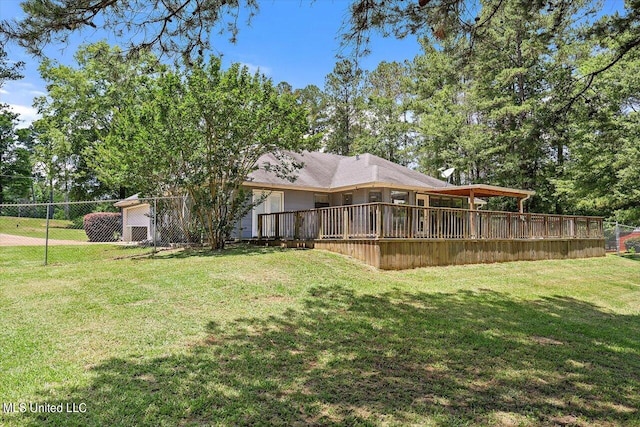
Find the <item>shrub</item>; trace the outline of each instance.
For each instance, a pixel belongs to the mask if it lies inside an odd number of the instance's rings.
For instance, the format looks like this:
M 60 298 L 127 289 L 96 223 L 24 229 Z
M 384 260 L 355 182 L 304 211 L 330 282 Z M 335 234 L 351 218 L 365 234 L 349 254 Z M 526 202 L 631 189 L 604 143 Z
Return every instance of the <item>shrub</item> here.
M 633 238 L 628 239 L 624 242 L 625 244 L 626 250 L 631 252 L 633 248 L 636 254 L 640 252 L 640 237 L 635 237 Z
M 121 225 L 121 213 L 113 213 L 99 212 L 85 215 L 83 219 L 83 226 L 86 234 L 91 242 L 109 242 L 117 240 L 117 236 L 122 234 Z

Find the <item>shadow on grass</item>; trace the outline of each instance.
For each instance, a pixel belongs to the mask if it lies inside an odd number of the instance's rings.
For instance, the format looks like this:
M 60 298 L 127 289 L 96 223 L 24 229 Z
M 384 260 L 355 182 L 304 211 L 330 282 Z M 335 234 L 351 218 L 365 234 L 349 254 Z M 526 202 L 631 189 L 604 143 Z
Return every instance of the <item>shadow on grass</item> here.
M 194 257 L 216 257 L 242 255 L 262 255 L 277 252 L 281 252 L 288 249 L 277 247 L 258 246 L 246 244 L 232 244 L 227 246 L 224 250 L 213 250 L 209 248 L 186 248 L 166 254 L 160 252 L 158 256 L 168 259 L 174 258 L 179 259 Z
M 607 314 L 584 302 L 566 298 L 550 298 L 532 302 L 489 291 L 436 294 L 394 292 L 379 296 L 357 296 L 345 288 L 314 288 L 303 310 L 265 319 L 240 319 L 227 325 L 207 324 L 208 338 L 182 353 L 154 359 L 138 358 L 114 358 L 92 369 L 96 379 L 87 387 L 63 389 L 64 403 L 87 403 L 86 414 L 21 414 L 22 420 L 35 425 L 117 425 L 374 425 L 378 424 L 489 425 L 637 425 L 640 419 L 640 321 L 639 317 Z
M 620 256 L 626 259 L 637 261 L 640 261 L 640 254 L 636 253 L 634 254 L 628 253 L 624 253 L 626 254 L 621 254 Z

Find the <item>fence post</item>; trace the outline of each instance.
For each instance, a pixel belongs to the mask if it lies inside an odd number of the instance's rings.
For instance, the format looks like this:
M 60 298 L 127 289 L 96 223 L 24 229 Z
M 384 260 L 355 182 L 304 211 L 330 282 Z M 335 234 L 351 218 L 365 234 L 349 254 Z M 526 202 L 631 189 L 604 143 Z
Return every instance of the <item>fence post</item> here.
M 152 239 L 153 237 L 153 253 L 154 255 L 157 251 L 157 200 L 158 199 L 154 198 L 153 217 L 153 234 Z
M 52 208 L 53 208 L 51 203 L 49 203 L 48 205 L 47 203 L 46 220 L 45 242 L 44 264 L 44 266 L 46 266 L 48 261 L 48 249 L 49 229 L 50 217 L 52 214 Z
M 383 219 L 382 212 L 382 207 L 380 203 L 376 204 L 376 238 L 382 238 L 382 233 L 383 227 L 382 223 Z
M 615 226 L 615 233 L 616 245 L 616 249 L 617 255 L 620 255 L 620 230 L 618 221 L 616 221 Z

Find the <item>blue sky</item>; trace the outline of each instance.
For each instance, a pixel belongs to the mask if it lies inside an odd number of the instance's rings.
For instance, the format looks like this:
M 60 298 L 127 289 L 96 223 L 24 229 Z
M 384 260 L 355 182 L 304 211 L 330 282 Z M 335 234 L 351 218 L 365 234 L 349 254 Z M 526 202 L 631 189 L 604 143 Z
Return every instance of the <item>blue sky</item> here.
M 260 11 L 253 19 L 251 26 L 241 25 L 236 45 L 228 43 L 228 35 L 212 34 L 213 54 L 222 54 L 225 65 L 235 62 L 246 64 L 253 71 L 259 69 L 276 83 L 284 80 L 297 89 L 312 83 L 323 88 L 325 76 L 333 69 L 340 51 L 340 31 L 348 11 L 349 0 L 261 0 Z M 19 81 L 7 82 L 0 92 L 0 102 L 10 104 L 15 112 L 21 114 L 22 126 L 26 126 L 38 116 L 32 106 L 33 98 L 45 94 L 45 85 L 38 73 L 39 60 L 30 56 L 22 49 L 11 44 L 8 48 L 9 59 L 27 63 L 23 72 L 25 78 Z M 421 51 L 416 37 L 409 37 L 403 40 L 391 38 L 373 37 L 370 47 L 372 51 L 370 55 L 360 60 L 360 67 L 373 70 L 380 61 L 400 61 L 412 59 Z M 51 45 L 45 52 L 48 56 L 68 65 L 73 64 L 73 55 L 79 45 L 105 39 L 112 44 L 127 44 L 106 33 L 93 31 L 79 35 L 66 46 Z M 0 18 L 22 16 L 19 0 L 0 0 Z M 617 10 L 623 10 L 624 0 L 605 0 L 600 14 L 611 14 Z
M 221 54 L 226 65 L 235 62 L 246 64 L 253 70 L 258 68 L 275 82 L 286 81 L 297 89 L 312 83 L 323 88 L 325 76 L 333 69 L 340 51 L 339 34 L 350 0 L 317 0 L 310 4 L 310 0 L 274 0 L 261 2 L 260 11 L 253 19 L 250 28 L 242 24 L 236 44 L 229 43 L 227 35 L 212 34 L 213 54 Z M 26 65 L 23 71 L 25 78 L 19 81 L 7 82 L 0 92 L 0 102 L 10 104 L 15 111 L 20 113 L 23 126 L 28 124 L 37 116 L 32 106 L 34 97 L 45 94 L 45 84 L 40 78 L 37 69 L 40 62 L 15 45 L 9 45 L 8 50 L 9 59 L 25 61 Z M 361 68 L 372 69 L 381 61 L 400 61 L 412 59 L 420 50 L 416 37 L 401 40 L 377 37 L 372 39 L 371 54 L 360 61 Z M 90 34 L 78 36 L 67 46 L 50 46 L 45 52 L 48 56 L 68 65 L 73 64 L 73 55 L 80 44 L 106 39 L 114 45 L 119 41 L 103 32 L 94 31 Z M 0 0 L 0 14 L 2 18 L 23 16 L 17 0 Z

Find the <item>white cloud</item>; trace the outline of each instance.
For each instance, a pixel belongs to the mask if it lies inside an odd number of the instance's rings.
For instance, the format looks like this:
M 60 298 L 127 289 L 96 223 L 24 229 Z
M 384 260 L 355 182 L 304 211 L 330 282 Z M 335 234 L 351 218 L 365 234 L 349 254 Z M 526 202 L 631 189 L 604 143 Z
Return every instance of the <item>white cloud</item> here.
M 0 95 L 8 95 L 9 93 L 9 92 L 5 90 L 0 88 Z
M 18 126 L 21 127 L 26 127 L 30 126 L 32 122 L 40 118 L 40 116 L 35 108 L 28 106 L 23 105 L 9 104 L 11 110 L 19 115 L 18 119 L 20 123 Z
M 272 71 L 270 67 L 257 65 L 243 62 L 244 63 L 241 63 L 242 66 L 246 66 L 251 74 L 256 74 L 254 73 L 259 72 L 267 76 L 271 75 Z

